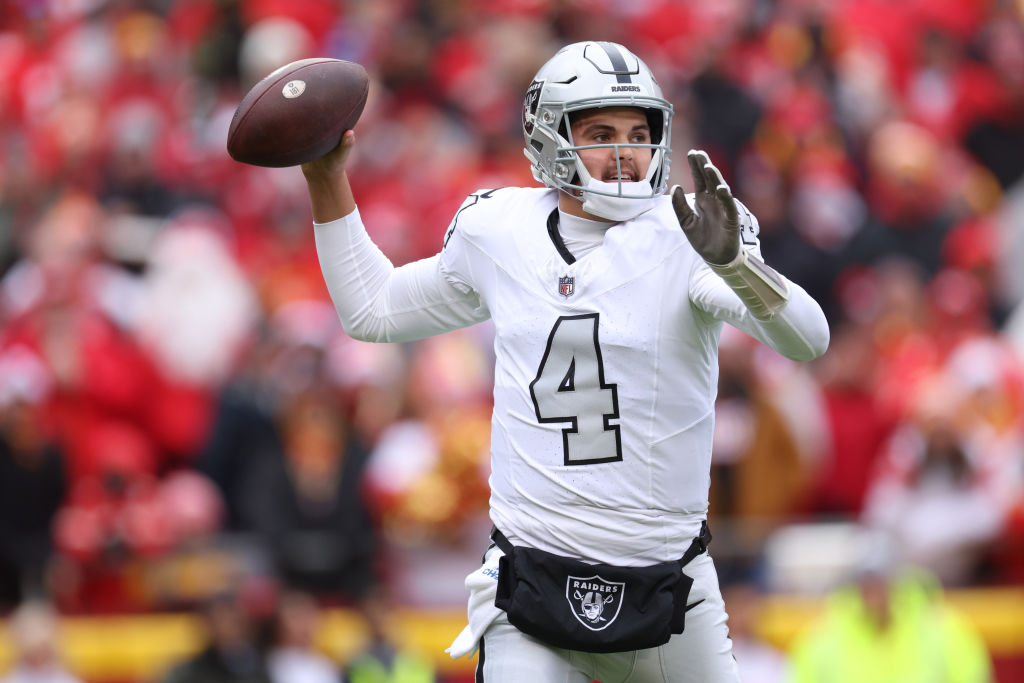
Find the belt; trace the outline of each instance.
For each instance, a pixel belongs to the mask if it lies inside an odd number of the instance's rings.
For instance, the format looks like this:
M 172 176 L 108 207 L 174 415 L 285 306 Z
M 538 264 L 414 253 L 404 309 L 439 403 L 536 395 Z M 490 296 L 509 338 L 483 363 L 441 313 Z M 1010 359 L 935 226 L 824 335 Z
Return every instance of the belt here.
M 706 551 L 712 539 L 712 535 L 706 520 L 702 520 L 700 531 L 698 535 L 692 540 L 690 545 L 682 557 L 678 560 L 680 567 L 684 567 L 697 556 Z M 490 536 L 499 549 L 500 549 L 507 555 L 511 555 L 513 546 L 504 534 L 496 527 L 492 527 Z

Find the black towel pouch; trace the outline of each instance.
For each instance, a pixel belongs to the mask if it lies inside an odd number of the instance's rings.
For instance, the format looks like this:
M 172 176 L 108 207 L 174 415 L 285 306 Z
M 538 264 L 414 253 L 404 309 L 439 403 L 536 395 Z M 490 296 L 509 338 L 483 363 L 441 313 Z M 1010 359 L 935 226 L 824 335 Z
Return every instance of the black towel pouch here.
M 710 535 L 705 525 L 682 559 L 643 567 L 621 567 L 604 564 L 591 564 L 532 548 L 512 546 L 500 531 L 494 529 L 492 537 L 505 554 L 499 561 L 499 573 L 495 605 L 505 611 L 511 624 L 523 632 L 555 647 L 597 653 L 619 652 L 656 647 L 668 641 L 672 634 L 682 633 L 685 626 L 686 603 L 694 581 L 681 570 L 695 556 L 706 549 Z

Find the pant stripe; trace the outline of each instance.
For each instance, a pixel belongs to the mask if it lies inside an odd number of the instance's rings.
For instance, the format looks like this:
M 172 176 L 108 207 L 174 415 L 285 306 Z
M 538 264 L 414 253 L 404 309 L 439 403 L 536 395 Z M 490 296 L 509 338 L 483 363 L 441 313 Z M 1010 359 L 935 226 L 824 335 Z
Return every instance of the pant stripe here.
M 475 683 L 484 683 L 485 646 L 485 641 L 483 637 L 481 637 L 479 642 L 478 659 L 475 678 Z

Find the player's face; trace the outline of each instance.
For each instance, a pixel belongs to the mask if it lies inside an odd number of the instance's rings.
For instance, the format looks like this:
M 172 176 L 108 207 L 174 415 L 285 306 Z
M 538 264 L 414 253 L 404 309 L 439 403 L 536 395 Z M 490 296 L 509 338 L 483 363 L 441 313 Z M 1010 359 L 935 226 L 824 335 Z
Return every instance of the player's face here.
M 611 107 L 588 110 L 575 114 L 570 125 L 574 145 L 620 144 L 651 144 L 651 134 L 646 115 L 641 109 L 630 107 Z M 635 182 L 644 179 L 652 160 L 653 150 L 649 148 L 609 147 L 578 151 L 578 156 L 593 178 L 606 182 Z

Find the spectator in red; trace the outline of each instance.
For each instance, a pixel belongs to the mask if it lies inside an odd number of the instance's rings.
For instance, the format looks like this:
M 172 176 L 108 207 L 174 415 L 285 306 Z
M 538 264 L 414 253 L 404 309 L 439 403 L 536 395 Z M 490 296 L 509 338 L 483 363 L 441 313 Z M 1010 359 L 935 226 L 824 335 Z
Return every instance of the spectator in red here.
M 22 343 L 40 355 L 53 377 L 53 389 L 46 404 L 47 425 L 66 454 L 69 478 L 75 480 L 96 469 L 88 448 L 94 430 L 113 420 L 143 425 L 152 383 L 153 367 L 123 324 L 127 307 L 110 306 L 126 291 L 117 271 L 104 258 L 100 247 L 105 214 L 94 198 L 83 192 L 65 191 L 26 235 L 25 257 L 14 266 L 4 279 L 8 295 L 10 317 L 1 335 L 10 343 Z
M 811 512 L 820 516 L 856 517 L 860 512 L 881 449 L 894 425 L 894 417 L 879 403 L 876 393 L 875 377 L 878 367 L 870 329 L 851 322 L 835 331 L 829 352 L 823 360 L 819 373 L 825 405 L 829 437 L 828 449 L 819 463 L 811 493 Z

